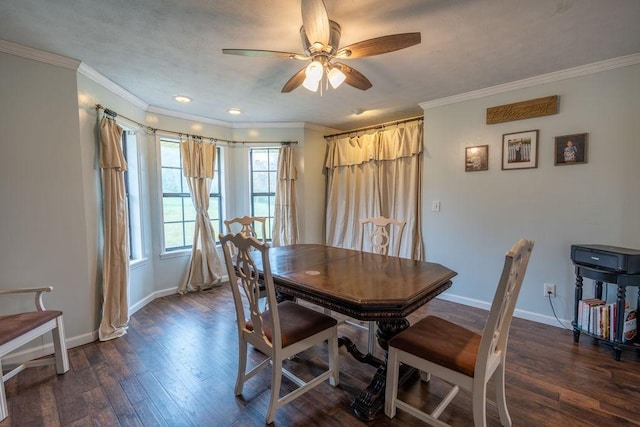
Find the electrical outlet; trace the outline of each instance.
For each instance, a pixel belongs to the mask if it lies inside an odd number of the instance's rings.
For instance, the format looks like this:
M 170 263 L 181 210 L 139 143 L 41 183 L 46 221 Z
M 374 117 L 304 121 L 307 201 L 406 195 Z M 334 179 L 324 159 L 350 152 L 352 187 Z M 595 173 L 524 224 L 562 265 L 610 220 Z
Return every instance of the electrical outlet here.
M 544 283 L 544 297 L 550 297 L 555 298 L 556 296 L 555 284 L 549 283 Z

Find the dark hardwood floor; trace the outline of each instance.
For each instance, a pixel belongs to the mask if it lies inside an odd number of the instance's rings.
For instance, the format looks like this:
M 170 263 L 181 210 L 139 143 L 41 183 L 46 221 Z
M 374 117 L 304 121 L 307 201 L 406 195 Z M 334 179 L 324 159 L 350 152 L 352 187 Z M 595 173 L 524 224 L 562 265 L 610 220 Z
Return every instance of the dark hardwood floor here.
M 57 376 L 52 366 L 28 369 L 6 383 L 9 417 L 0 426 L 263 426 L 269 393 L 270 369 L 247 382 L 241 398 L 233 395 L 237 362 L 237 335 L 234 310 L 229 289 L 225 286 L 210 291 L 182 296 L 176 295 L 157 299 L 132 316 L 128 335 L 111 341 L 93 343 L 69 350 L 71 369 L 66 375 Z M 582 337 L 580 344 L 573 344 L 571 331 L 514 318 L 509 341 L 507 360 L 507 400 L 514 426 L 609 426 L 640 425 L 640 361 L 633 352 L 624 352 L 620 362 L 614 361 L 609 347 L 593 345 L 591 338 Z M 405 426 L 422 424 L 401 411 L 392 421 L 383 415 L 374 422 L 362 423 L 352 415 L 349 405 L 375 371 L 372 367 L 358 363 L 342 347 L 340 356 L 341 383 L 336 389 L 325 383 L 277 411 L 275 426 Z M 479 330 L 484 323 L 486 311 L 436 299 L 413 314 L 410 321 L 432 312 Z M 444 385 L 436 380 L 422 384 L 416 376 L 399 391 L 414 401 L 431 404 L 446 393 Z M 462 391 L 440 418 L 456 426 L 472 425 L 469 396 Z M 305 372 L 323 368 L 324 349 L 317 349 L 288 362 L 289 368 L 304 377 Z M 340 326 L 362 349 L 366 348 L 366 332 Z M 488 426 L 499 426 L 497 411 L 491 406 L 488 410 Z M 261 354 L 250 350 L 250 357 L 257 360 Z M 283 390 L 293 386 L 285 379 Z M 488 396 L 493 396 L 491 380 Z

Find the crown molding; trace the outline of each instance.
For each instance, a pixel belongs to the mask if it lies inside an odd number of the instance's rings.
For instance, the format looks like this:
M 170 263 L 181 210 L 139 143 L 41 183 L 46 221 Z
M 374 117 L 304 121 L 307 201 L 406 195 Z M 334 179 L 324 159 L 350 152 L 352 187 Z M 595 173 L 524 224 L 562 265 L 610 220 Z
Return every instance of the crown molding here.
M 186 120 L 195 121 L 201 123 L 207 123 L 225 127 L 229 128 L 233 127 L 231 123 L 207 117 L 188 113 L 181 112 L 151 105 L 145 110 L 149 113 L 153 113 L 175 118 L 185 119 Z
M 489 96 L 563 80 L 597 73 L 638 64 L 640 63 L 640 53 L 636 53 L 628 55 L 568 69 L 520 80 L 491 87 L 425 102 L 419 104 L 424 110 Z
M 229 122 L 198 115 L 182 112 L 155 106 L 149 106 L 146 112 L 160 114 L 166 116 L 205 123 L 213 124 L 231 129 L 244 129 L 259 128 L 263 129 L 268 128 L 303 128 L 308 123 L 300 122 Z
M 102 86 L 111 92 L 119 96 L 141 109 L 148 110 L 149 104 L 109 79 L 102 74 L 91 67 L 84 63 L 79 63 L 78 72 L 98 84 Z
M 81 63 L 80 61 L 63 56 L 28 47 L 4 40 L 0 40 L 0 51 L 5 53 L 40 62 L 72 70 L 77 70 Z

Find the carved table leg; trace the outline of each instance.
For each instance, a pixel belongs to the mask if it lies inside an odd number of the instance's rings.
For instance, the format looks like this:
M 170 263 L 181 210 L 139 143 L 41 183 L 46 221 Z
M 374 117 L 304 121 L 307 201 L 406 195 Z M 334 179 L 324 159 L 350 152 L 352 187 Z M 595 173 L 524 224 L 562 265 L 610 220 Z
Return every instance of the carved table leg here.
M 352 409 L 355 415 L 362 420 L 366 421 L 370 421 L 375 419 L 384 406 L 388 343 L 391 338 L 403 330 L 409 327 L 409 322 L 405 319 L 392 319 L 377 322 L 378 327 L 377 336 L 379 345 L 385 350 L 385 354 L 384 361 L 381 363 L 368 387 L 362 391 L 352 404 Z M 404 382 L 413 373 L 413 369 L 401 369 L 400 374 L 400 383 Z

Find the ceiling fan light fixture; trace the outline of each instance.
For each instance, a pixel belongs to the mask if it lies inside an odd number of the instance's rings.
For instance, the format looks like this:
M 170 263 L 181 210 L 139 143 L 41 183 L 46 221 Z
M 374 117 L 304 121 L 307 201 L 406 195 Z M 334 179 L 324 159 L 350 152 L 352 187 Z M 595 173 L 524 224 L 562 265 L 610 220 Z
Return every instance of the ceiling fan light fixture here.
M 317 92 L 318 88 L 319 88 L 320 80 L 316 80 L 311 78 L 310 79 L 308 75 L 304 80 L 302 84 L 302 86 L 308 90 L 313 92 Z
M 306 78 L 312 81 L 317 81 L 319 82 L 322 78 L 324 70 L 322 64 L 316 61 L 312 61 L 306 68 L 305 72 Z
M 333 89 L 337 89 L 346 79 L 346 75 L 337 67 L 332 67 L 328 73 L 327 77 L 328 77 L 329 82 L 333 88 Z

